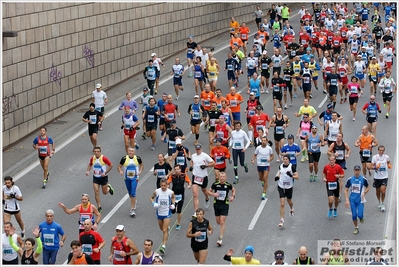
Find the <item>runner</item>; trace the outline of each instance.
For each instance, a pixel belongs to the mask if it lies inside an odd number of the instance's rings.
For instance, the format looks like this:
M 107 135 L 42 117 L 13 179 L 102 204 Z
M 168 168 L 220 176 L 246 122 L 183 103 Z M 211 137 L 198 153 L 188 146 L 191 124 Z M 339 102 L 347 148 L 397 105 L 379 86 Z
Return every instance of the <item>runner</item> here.
M 97 207 L 90 203 L 90 199 L 88 194 L 82 194 L 81 199 L 81 203 L 70 209 L 69 209 L 61 202 L 58 203 L 58 206 L 63 209 L 66 214 L 73 214 L 77 212 L 79 212 L 79 221 L 78 219 L 79 227 L 79 234 L 85 231 L 84 222 L 88 219 L 92 222 L 94 231 L 95 230 L 97 230 L 98 224 L 101 220 L 101 215 L 97 208 Z
M 172 154 L 173 154 L 173 150 L 176 146 L 176 140 L 178 139 L 185 140 L 186 137 L 180 128 L 176 127 L 176 122 L 174 119 L 170 121 L 170 128 L 167 128 L 166 132 L 165 132 L 163 137 L 160 139 L 165 142 L 167 135 L 168 137 L 168 161 L 171 162 Z
M 208 191 L 208 195 L 209 195 L 214 197 L 214 210 L 217 224 L 220 225 L 220 232 L 219 237 L 217 242 L 216 242 L 218 246 L 222 246 L 225 229 L 226 225 L 225 224 L 228 214 L 230 202 L 233 202 L 235 198 L 236 192 L 235 188 L 231 184 L 227 182 L 227 176 L 225 172 L 220 172 L 219 176 L 219 180 L 214 182 Z M 231 195 L 229 198 L 229 193 L 231 190 Z
M 284 262 L 284 251 L 282 250 L 278 250 L 274 252 L 274 257 L 275 261 L 270 264 L 272 265 L 288 265 L 288 263 L 286 262 Z
M 274 127 L 274 136 L 275 150 L 277 155 L 276 157 L 276 161 L 280 163 L 281 157 L 280 153 L 282 146 L 283 148 L 285 137 L 285 131 L 287 127 L 288 127 L 290 122 L 288 116 L 284 115 L 282 110 L 279 106 L 276 110 L 276 114 L 273 115 L 270 121 L 269 127 Z
M 208 79 L 209 84 L 212 92 L 215 92 L 216 90 L 217 83 L 219 72 L 220 74 L 220 66 L 215 62 L 217 61 L 216 58 L 211 58 L 209 61 L 211 62 L 206 66 Z
M 187 60 L 189 72 L 189 76 L 187 77 L 191 78 L 193 76 L 192 69 L 192 61 L 194 61 L 194 51 L 197 47 L 197 42 L 196 44 L 193 40 L 193 36 L 189 36 L 189 39 L 187 43 L 187 50 L 186 48 L 187 54 Z
M 77 240 L 73 240 L 70 245 L 70 246 L 72 250 L 73 251 L 68 254 L 67 264 L 70 265 L 94 265 L 95 263 L 91 256 L 87 254 L 82 251 L 82 244 Z
M 296 258 L 292 264 L 295 265 L 314 265 L 315 263 L 314 259 L 308 256 L 308 251 L 306 247 L 305 246 L 301 246 L 298 252 L 299 256 L 300 257 Z
M 128 92 L 126 94 L 126 100 L 123 100 L 118 109 L 121 110 L 125 108 L 127 106 L 129 106 L 132 111 L 135 112 L 138 110 L 138 106 L 136 101 L 135 100 L 131 98 L 131 94 L 132 93 Z
M 369 190 L 369 185 L 367 179 L 360 174 L 362 168 L 357 164 L 354 168 L 354 175 L 347 180 L 345 187 L 346 187 L 345 192 L 345 199 L 346 197 L 345 208 L 349 208 L 350 205 L 352 216 L 352 220 L 355 227 L 354 233 L 355 235 L 359 233 L 358 221 L 358 217 L 361 224 L 364 222 L 364 208 L 365 196 Z
M 156 101 L 154 98 L 150 98 L 149 101 L 149 105 L 147 106 L 146 107 L 142 116 L 143 121 L 145 121 L 146 125 L 146 129 L 147 137 L 151 137 L 152 144 L 151 146 L 151 150 L 154 151 L 155 150 L 156 134 L 157 127 L 158 123 L 158 116 L 160 116 L 160 108 L 156 105 Z M 136 148 L 137 150 L 137 146 L 136 144 Z
M 268 186 L 268 177 L 270 169 L 270 163 L 274 158 L 273 151 L 271 147 L 269 146 L 267 136 L 262 136 L 264 137 L 261 137 L 262 142 L 260 146 L 257 146 L 255 150 L 251 160 L 252 164 L 255 164 L 255 160 L 256 158 L 256 162 L 259 178 L 262 184 L 263 190 L 261 199 L 264 200 L 266 199 L 266 194 Z
M 289 91 L 290 97 L 290 102 L 289 106 L 291 107 L 293 102 L 292 84 L 292 80 L 294 73 L 294 71 L 292 70 L 290 62 L 286 62 L 286 68 L 283 69 L 283 75 L 284 73 L 283 79 L 286 86 L 284 88 L 284 100 L 285 106 L 284 104 L 284 109 L 287 109 L 287 90 Z
M 378 202 L 378 208 L 383 212 L 385 211 L 385 207 L 384 203 L 386 192 L 386 188 L 388 181 L 388 169 L 392 168 L 390 157 L 384 153 L 386 148 L 381 144 L 378 148 L 378 154 L 373 156 L 372 161 L 374 172 L 374 180 L 373 185 L 376 189 L 376 194 Z
M 301 148 L 295 143 L 294 142 L 294 135 L 290 134 L 289 134 L 287 138 L 287 144 L 284 144 L 282 148 L 281 147 L 280 155 L 289 157 L 290 162 L 296 169 L 297 161 L 296 157 L 300 155 L 301 151 Z
M 90 158 L 89 163 L 87 167 L 86 176 L 89 176 L 92 165 L 93 167 L 93 187 L 95 195 L 95 199 L 97 203 L 99 213 L 102 213 L 101 201 L 99 191 L 101 185 L 103 195 L 110 193 L 112 195 L 114 194 L 114 190 L 111 184 L 108 183 L 108 173 L 112 170 L 113 166 L 110 160 L 105 156 L 101 154 L 101 147 L 95 147 L 93 150 L 94 156 Z
M 199 202 L 198 193 L 200 186 L 202 191 L 205 196 L 205 208 L 209 208 L 209 199 L 206 188 L 208 184 L 208 173 L 206 168 L 215 166 L 215 163 L 211 157 L 207 154 L 202 151 L 202 145 L 200 144 L 195 145 L 196 153 L 192 155 L 192 159 L 190 162 L 190 166 L 189 171 L 193 172 L 192 173 L 192 182 L 193 200 L 194 210 L 197 211 L 199 206 Z M 194 217 L 199 213 L 194 213 L 193 218 Z
M 238 93 L 236 92 L 236 88 L 232 87 L 230 89 L 230 93 L 226 95 L 226 100 L 230 101 L 229 102 L 229 106 L 231 110 L 233 117 L 232 124 L 235 125 L 235 121 L 240 121 L 240 109 L 241 105 L 244 101 L 243 97 Z
M 185 71 L 184 66 L 180 63 L 180 59 L 178 58 L 175 59 L 175 63 L 172 67 L 171 76 L 173 76 L 173 83 L 176 95 L 176 100 L 180 99 L 179 98 L 179 90 L 182 91 L 184 90 L 182 82 L 182 78 L 184 75 Z
M 154 94 L 156 95 L 158 91 L 159 82 L 161 66 L 160 68 L 161 65 L 163 69 L 165 66 L 161 59 L 157 57 L 156 53 L 152 53 L 151 56 L 151 60 L 152 58 L 155 67 L 157 68 L 156 75 L 155 89 Z
M 101 264 L 101 250 L 105 245 L 105 241 L 101 235 L 96 231 L 92 230 L 93 227 L 92 222 L 90 219 L 86 219 L 83 224 L 84 226 L 84 231 L 79 234 L 79 240 L 82 245 L 82 248 L 83 252 L 91 256 L 95 263 L 96 264 Z
M 252 116 L 248 125 L 248 130 L 250 142 L 253 144 L 255 141 L 255 139 L 259 137 L 258 133 L 259 129 L 263 129 L 263 130 L 267 136 L 270 126 L 270 119 L 268 115 L 266 113 L 262 112 L 263 110 L 262 106 L 258 105 L 256 108 L 256 113 Z M 253 135 L 253 140 L 252 137 L 252 133 Z
M 200 88 L 202 93 L 203 89 L 204 73 L 204 66 L 201 62 L 202 60 L 200 56 L 197 56 L 194 63 L 194 77 L 195 93 L 198 94 L 198 85 Z
M 195 218 L 191 220 L 186 234 L 186 238 L 191 238 L 191 248 L 193 251 L 195 259 L 198 264 L 205 264 L 206 259 L 208 252 L 208 236 L 212 235 L 213 231 L 213 228 L 207 219 L 204 218 L 204 210 L 200 208 L 196 209 Z
M 393 96 L 393 93 L 396 93 L 397 89 L 397 85 L 394 80 L 391 76 L 391 71 L 387 71 L 385 77 L 382 77 L 381 80 L 378 85 L 382 88 L 381 91 L 382 91 L 384 106 L 385 107 L 387 112 L 385 116 L 388 120 L 391 105 L 391 101 Z
M 378 116 L 377 112 L 381 114 L 381 108 L 379 104 L 374 100 L 376 100 L 376 96 L 375 95 L 371 95 L 370 97 L 370 101 L 364 105 L 362 109 L 362 113 L 366 115 L 367 127 L 370 132 L 375 136 L 376 136 L 376 131 Z
M 23 197 L 20 188 L 14 184 L 13 177 L 9 176 L 4 177 L 3 196 L 3 222 L 10 222 L 13 214 L 20 227 L 21 231 L 21 238 L 24 239 L 25 235 L 25 230 L 24 223 L 22 219 L 20 201 L 23 201 Z
M 96 86 L 96 90 L 95 90 L 92 92 L 91 101 L 94 105 L 95 103 L 95 109 L 103 114 L 104 114 L 104 106 L 107 104 L 108 100 L 107 94 L 102 90 L 102 86 L 99 82 Z M 103 126 L 101 122 L 99 129 L 101 131 L 103 130 Z
M 354 76 L 352 76 L 351 81 L 352 82 L 348 84 L 349 96 L 349 101 L 350 109 L 353 113 L 353 117 L 352 120 L 355 121 L 356 119 L 356 114 L 357 104 L 360 97 L 363 93 L 363 92 L 361 89 L 360 84 L 358 84 L 358 78 Z
M 124 138 L 125 150 L 127 154 L 127 152 L 129 147 L 135 147 L 133 146 L 139 147 L 139 146 L 136 140 L 135 141 L 136 135 L 136 129 L 140 123 L 140 122 L 137 117 L 134 113 L 130 108 L 130 106 L 125 106 L 125 113 L 122 117 L 122 122 L 121 129 L 123 129 Z M 143 120 L 145 123 L 144 117 L 143 115 Z
M 187 111 L 190 115 L 191 134 L 195 135 L 195 144 L 199 143 L 198 142 L 200 129 L 200 125 L 203 117 L 204 117 L 205 111 L 204 107 L 199 103 L 199 96 L 195 94 L 194 98 L 194 102 L 189 105 Z
M 337 112 L 333 111 L 332 112 L 331 120 L 327 121 L 325 125 L 324 138 L 328 143 L 328 147 L 329 146 L 337 139 L 337 134 L 339 133 L 343 133 L 342 126 L 342 124 L 340 120 L 338 120 L 338 116 Z
M 181 230 L 181 226 L 182 210 L 184 202 L 185 196 L 185 183 L 187 183 L 188 184 L 187 189 L 191 189 L 191 181 L 186 173 L 182 172 L 181 168 L 179 165 L 175 165 L 173 171 L 171 172 L 166 176 L 168 185 L 172 184 L 172 189 L 174 193 L 175 197 L 175 210 L 172 210 L 172 214 L 177 213 L 177 221 L 176 228 L 174 228 L 178 231 Z
M 47 131 L 46 127 L 41 127 L 39 136 L 34 139 L 33 144 L 33 148 L 39 151 L 38 152 L 39 161 L 43 170 L 43 188 L 45 188 L 49 179 L 49 177 L 51 173 L 48 169 L 49 163 L 51 157 L 55 152 L 55 145 L 51 137 L 47 136 Z M 50 144 L 52 148 L 50 152 Z M 89 133 L 90 131 L 90 125 L 89 127 Z
M 214 170 L 215 174 L 215 182 L 219 181 L 219 177 L 221 172 L 225 172 L 226 168 L 226 159 L 227 159 L 231 162 L 229 149 L 225 146 L 222 145 L 223 139 L 224 138 L 217 137 L 215 141 L 216 145 L 211 150 L 210 156 L 212 157 L 215 162 Z
M 321 146 L 324 146 L 325 144 L 322 134 L 318 134 L 317 131 L 318 129 L 316 125 L 312 125 L 310 134 L 306 136 L 305 140 L 308 150 L 309 168 L 310 176 L 309 178 L 310 182 L 316 182 L 318 179 L 319 162 L 321 154 Z
M 239 66 L 236 60 L 233 58 L 231 52 L 230 54 L 229 52 L 228 57 L 225 61 L 225 66 L 224 71 L 228 70 L 227 71 L 227 77 L 229 85 L 229 87 L 233 87 L 233 83 L 234 85 L 238 79 L 238 75 L 237 70 L 238 72 L 238 66 Z
M 259 260 L 253 259 L 254 249 L 252 246 L 247 246 L 244 251 L 244 257 L 232 257 L 234 251 L 231 247 L 228 251 L 224 257 L 224 260 L 229 261 L 234 265 L 259 265 L 261 264 Z
M 350 265 L 350 261 L 347 253 L 343 252 L 341 242 L 341 240 L 335 238 L 331 243 L 331 245 L 332 249 L 326 253 L 325 253 L 323 258 L 322 261 L 322 265 Z
M 360 148 L 359 152 L 362 165 L 362 167 L 363 175 L 366 176 L 366 171 L 368 170 L 370 176 L 371 176 L 371 172 L 372 166 L 371 162 L 372 156 L 372 147 L 374 147 L 378 146 L 378 142 L 374 135 L 371 134 L 368 129 L 367 126 L 363 126 L 361 135 L 358 138 L 355 143 L 355 146 Z
M 290 208 L 289 216 L 291 217 L 294 216 L 294 208 L 292 200 L 293 190 L 293 179 L 299 179 L 299 177 L 295 167 L 290 162 L 290 157 L 285 155 L 283 158 L 283 163 L 280 165 L 274 181 L 278 181 L 278 190 L 280 198 L 280 223 L 278 224 L 279 228 L 284 226 L 284 217 L 285 203 L 285 199 L 287 199 L 287 203 L 289 204 Z
M 137 255 L 139 252 L 134 242 L 125 235 L 125 229 L 124 225 L 118 225 L 116 228 L 116 235 L 111 240 L 110 250 L 110 254 L 107 259 L 115 265 L 132 265 L 132 261 L 131 256 L 133 255 Z
M 148 66 L 145 67 L 143 71 L 143 75 L 147 82 L 147 87 L 149 88 L 150 94 L 150 95 L 154 95 L 154 90 L 157 77 L 157 70 L 158 72 L 157 66 L 156 66 L 152 63 L 154 62 L 153 59 L 151 59 L 147 62 L 149 63 Z
M 165 132 L 170 128 L 172 127 L 172 121 L 174 121 L 181 115 L 180 112 L 178 105 L 173 103 L 173 99 L 172 95 L 168 95 L 167 98 L 167 103 L 163 105 L 162 110 L 161 108 L 161 113 L 164 117 L 165 125 Z M 162 139 L 162 141 L 164 141 L 166 143 L 165 139 Z
M 144 265 L 153 264 L 155 257 L 160 256 L 155 252 L 153 250 L 153 241 L 149 239 L 145 239 L 147 240 L 144 240 L 144 246 L 143 244 L 144 250 L 144 251 L 138 253 L 134 263 L 136 265 Z
M 209 142 L 209 149 L 211 150 L 213 139 L 214 141 L 216 129 L 216 125 L 219 121 L 220 116 L 224 116 L 222 112 L 218 109 L 217 108 L 217 103 L 212 100 L 211 104 L 211 108 L 207 113 L 204 125 L 204 128 L 208 127 L 207 125 L 209 125 L 208 138 Z
M 172 159 L 174 159 L 174 165 L 179 165 L 181 169 L 182 172 L 185 173 L 188 171 L 187 164 L 187 160 L 190 161 L 191 159 L 191 154 L 188 148 L 184 146 L 183 147 L 182 140 L 180 139 L 176 139 L 176 146 L 172 151 Z M 165 173 L 168 174 L 168 172 Z
M 309 114 L 308 113 L 304 113 L 302 118 L 303 118 L 300 122 L 297 132 L 296 137 L 300 139 L 301 141 L 301 149 L 302 155 L 301 162 L 307 161 L 308 159 L 308 155 L 307 148 L 305 140 L 307 136 L 311 133 L 311 128 L 312 128 L 314 124 L 313 123 L 309 118 Z
M 136 191 L 140 174 L 141 174 L 144 168 L 144 165 L 140 157 L 135 155 L 135 149 L 130 147 L 126 156 L 122 157 L 118 165 L 118 171 L 120 175 L 124 177 L 125 185 L 127 189 L 129 195 L 130 201 L 130 213 L 129 213 L 131 217 L 135 217 L 136 215 L 135 211 L 136 207 Z
M 153 175 L 157 177 L 156 183 L 156 187 L 157 189 L 160 188 L 160 180 L 164 178 L 166 178 L 170 171 L 172 171 L 172 168 L 169 163 L 165 161 L 165 158 L 163 154 L 159 152 L 158 157 L 158 163 L 154 164 L 153 169 Z
M 233 163 L 234 169 L 235 179 L 233 183 L 233 184 L 237 184 L 239 182 L 237 164 L 238 164 L 237 160 L 239 156 L 240 161 L 240 165 L 245 168 L 244 169 L 247 174 L 248 170 L 248 167 L 246 162 L 245 161 L 245 152 L 249 146 L 250 145 L 250 141 L 247 134 L 241 128 L 241 122 L 237 121 L 236 121 L 234 125 L 234 129 L 231 133 L 231 137 L 229 143 L 229 149 L 232 148 Z
M 286 82 L 281 78 L 277 72 L 275 72 L 273 73 L 273 77 L 271 83 L 271 84 L 273 91 L 273 109 L 274 113 L 276 113 L 277 105 L 277 100 L 280 108 L 282 108 L 283 88 L 287 87 L 286 86 Z M 285 105 L 286 103 L 286 89 L 285 91 Z
M 176 201 L 174 192 L 168 188 L 167 179 L 163 178 L 160 182 L 160 188 L 156 189 L 153 193 L 150 198 L 152 205 L 155 208 L 159 226 L 163 233 L 162 244 L 160 248 L 160 253 L 165 255 L 166 245 L 169 235 L 168 231 L 170 226 L 171 210 L 175 210 L 175 203 Z
M 14 227 L 10 227 L 10 222 L 4 224 L 4 228 L 7 228 L 7 232 L 5 229 L 5 234 L 3 234 L 2 239 L 4 240 L 6 237 L 8 234 L 8 241 L 13 250 L 18 253 L 21 258 L 21 266 L 26 264 L 31 265 L 38 265 L 39 257 L 42 252 L 43 247 L 42 242 L 40 238 L 40 231 L 38 225 L 31 231 L 35 237 L 35 239 L 31 238 L 27 238 L 23 247 L 22 239 L 19 241 L 20 237 L 16 235 Z M 6 253 L 8 248 L 4 246 L 4 241 L 3 242 L 3 262 L 2 260 L 3 265 L 9 264 L 11 263 L 7 259 L 11 253 Z M 36 241 L 38 245 L 35 251 L 34 248 Z M 17 256 L 15 264 L 19 261 Z M 14 241 L 14 237 L 18 237 L 15 239 L 18 241 Z M 20 247 L 17 246 L 20 245 Z
M 323 169 L 323 180 L 326 184 L 327 193 L 328 197 L 328 203 L 329 209 L 328 214 L 328 218 L 334 217 L 338 216 L 337 210 L 340 200 L 339 201 L 340 193 L 340 185 L 343 181 L 344 175 L 344 171 L 341 166 L 335 163 L 335 156 L 329 156 L 329 164 L 325 165 Z M 334 203 L 334 210 L 333 207 L 333 201 Z
M 211 88 L 209 84 L 206 84 L 205 86 L 205 90 L 201 92 L 200 96 L 201 102 L 202 105 L 205 110 L 206 111 L 201 114 L 203 115 L 202 117 L 203 119 L 207 117 L 207 113 L 212 109 L 212 99 L 215 97 L 214 92 L 211 91 Z M 204 129 L 205 131 L 208 124 L 206 121 L 204 125 Z
M 306 112 L 308 115 L 310 120 L 317 116 L 317 112 L 314 108 L 313 106 L 309 105 L 309 99 L 306 99 L 306 97 L 303 101 L 303 106 L 300 107 L 298 112 L 296 112 L 293 114 L 297 117 L 303 116 Z
M 270 93 L 269 92 L 268 90 L 269 86 L 270 70 L 272 66 L 272 62 L 271 58 L 267 56 L 267 50 L 264 50 L 262 53 L 262 57 L 260 58 L 261 76 L 261 87 L 265 89 L 262 92 Z
M 367 262 L 366 265 L 389 265 L 388 261 L 382 257 L 384 253 L 382 248 L 380 247 L 375 247 L 373 253 L 374 251 L 374 257 L 370 258 Z
M 63 229 L 60 224 L 54 222 L 54 210 L 48 209 L 45 213 L 46 220 L 39 224 L 39 228 L 41 237 L 40 237 L 43 245 L 43 249 L 42 253 L 43 257 L 43 264 L 46 265 L 51 264 L 55 264 L 59 248 L 64 246 L 64 243 L 66 239 L 66 235 Z
M 146 108 L 149 104 L 149 100 L 154 97 L 149 93 L 149 89 L 146 87 L 143 88 L 143 93 L 140 98 L 140 103 L 138 103 L 142 105 L 142 115 L 146 109 Z M 145 140 L 146 138 L 146 124 L 143 118 L 143 133 L 141 137 Z

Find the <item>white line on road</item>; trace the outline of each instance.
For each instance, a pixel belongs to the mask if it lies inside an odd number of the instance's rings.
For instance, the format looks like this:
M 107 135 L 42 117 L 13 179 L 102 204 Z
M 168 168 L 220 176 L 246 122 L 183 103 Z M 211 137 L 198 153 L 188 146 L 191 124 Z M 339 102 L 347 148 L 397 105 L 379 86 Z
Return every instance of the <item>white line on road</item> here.
M 318 108 L 320 108 L 324 105 L 328 98 L 328 96 L 326 95 L 319 105 Z
M 396 151 L 395 155 L 395 159 L 393 162 L 394 166 L 392 170 L 391 175 L 392 186 L 390 186 L 390 195 L 389 199 L 386 204 L 387 208 L 387 212 L 385 224 L 384 228 L 384 234 L 383 238 L 389 240 L 390 238 L 394 239 L 395 235 L 393 234 L 395 222 L 395 218 L 397 206 L 397 164 L 394 163 L 398 161 L 397 157 L 398 153 Z
M 253 230 L 254 227 L 264 207 L 268 199 L 266 197 L 266 200 L 262 201 L 261 202 L 251 222 L 248 228 L 248 230 Z

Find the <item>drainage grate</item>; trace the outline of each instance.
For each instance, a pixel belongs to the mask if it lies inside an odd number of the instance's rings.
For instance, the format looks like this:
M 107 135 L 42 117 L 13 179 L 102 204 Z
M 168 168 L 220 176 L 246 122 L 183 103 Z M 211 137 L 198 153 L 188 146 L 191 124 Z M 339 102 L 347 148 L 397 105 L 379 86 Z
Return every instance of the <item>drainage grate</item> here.
M 58 121 L 54 121 L 53 124 L 63 124 L 67 123 L 67 121 L 63 121 L 59 120 Z

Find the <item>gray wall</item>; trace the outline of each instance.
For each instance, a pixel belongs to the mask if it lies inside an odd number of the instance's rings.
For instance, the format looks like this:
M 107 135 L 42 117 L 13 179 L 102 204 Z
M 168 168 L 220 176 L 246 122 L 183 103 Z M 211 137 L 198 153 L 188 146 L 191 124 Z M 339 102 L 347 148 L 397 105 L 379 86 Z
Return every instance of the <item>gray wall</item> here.
M 151 53 L 156 52 L 159 57 L 165 58 L 184 48 L 188 36 L 193 34 L 198 42 L 227 31 L 231 15 L 239 21 L 254 21 L 253 14 L 255 3 L 3 3 L 3 31 L 17 31 L 19 36 L 3 38 L 3 86 L 2 90 L 3 134 L 3 148 L 11 144 L 81 103 L 89 99 L 96 83 L 100 82 L 105 89 L 134 75 L 143 69 Z M 262 9 L 266 10 L 271 4 L 262 4 Z

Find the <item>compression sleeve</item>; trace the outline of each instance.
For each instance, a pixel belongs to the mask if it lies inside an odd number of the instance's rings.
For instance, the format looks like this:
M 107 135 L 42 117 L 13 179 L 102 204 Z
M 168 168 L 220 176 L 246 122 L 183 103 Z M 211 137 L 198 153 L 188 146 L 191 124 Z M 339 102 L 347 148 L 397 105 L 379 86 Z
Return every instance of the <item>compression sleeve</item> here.
M 39 236 L 38 238 L 37 236 L 36 241 L 38 246 L 37 247 L 35 253 L 37 254 L 41 254 L 43 246 L 42 248 L 42 242 Z
M 13 239 L 11 235 L 9 237 L 9 242 L 11 246 L 14 250 L 18 252 L 19 250 L 19 246 L 18 248 L 17 244 L 15 244 Z

